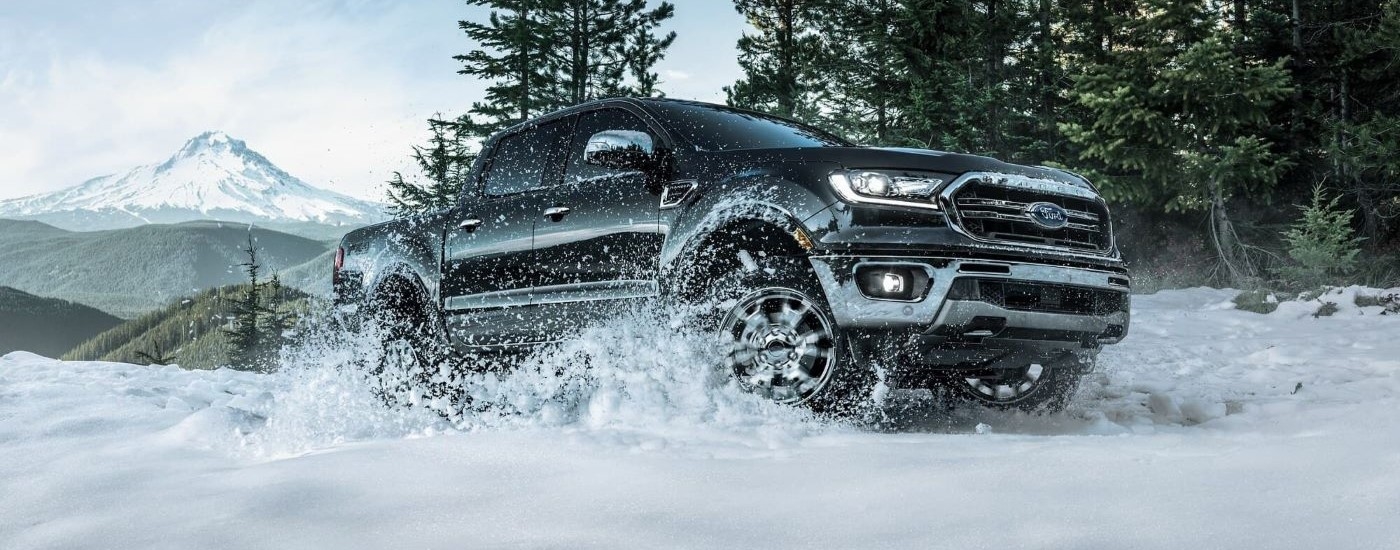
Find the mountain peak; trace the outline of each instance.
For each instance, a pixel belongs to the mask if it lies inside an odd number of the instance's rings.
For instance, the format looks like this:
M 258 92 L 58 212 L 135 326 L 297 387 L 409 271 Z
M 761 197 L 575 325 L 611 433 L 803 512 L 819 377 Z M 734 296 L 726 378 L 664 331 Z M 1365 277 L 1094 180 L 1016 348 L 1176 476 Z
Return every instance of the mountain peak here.
M 221 131 L 210 130 L 189 139 L 182 148 L 162 163 L 136 167 L 123 174 L 92 179 L 78 186 L 51 193 L 0 202 L 0 217 L 40 219 L 94 219 L 97 214 L 115 216 L 120 227 L 150 223 L 171 223 L 207 219 L 255 223 L 309 222 L 330 225 L 371 223 L 383 218 L 379 205 L 311 186 L 282 170 L 242 141 Z M 90 224 L 82 225 L 81 229 L 92 229 Z
M 216 130 L 210 130 L 202 133 L 187 141 L 175 157 L 186 157 L 195 155 L 203 151 L 243 153 L 248 150 L 245 141 L 234 138 L 222 131 Z

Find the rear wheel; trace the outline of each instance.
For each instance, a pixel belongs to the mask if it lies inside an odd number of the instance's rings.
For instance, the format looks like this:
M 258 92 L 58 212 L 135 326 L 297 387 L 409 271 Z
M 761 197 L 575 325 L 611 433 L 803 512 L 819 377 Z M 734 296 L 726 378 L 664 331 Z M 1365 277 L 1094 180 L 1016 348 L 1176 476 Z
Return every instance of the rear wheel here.
M 459 398 L 460 388 L 450 380 L 450 354 L 417 292 L 404 288 L 390 288 L 373 300 L 374 322 L 379 340 L 379 352 L 370 365 L 370 373 L 377 394 L 389 405 L 414 406 L 452 404 Z

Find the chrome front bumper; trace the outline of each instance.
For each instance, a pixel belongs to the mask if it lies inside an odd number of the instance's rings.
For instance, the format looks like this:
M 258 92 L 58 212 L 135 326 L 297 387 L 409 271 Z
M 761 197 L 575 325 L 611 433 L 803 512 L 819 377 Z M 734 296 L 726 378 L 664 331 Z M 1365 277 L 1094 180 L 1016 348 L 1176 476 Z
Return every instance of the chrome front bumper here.
M 1123 273 L 1071 267 L 1027 263 L 930 257 L 815 256 L 810 259 L 827 297 L 837 324 L 843 328 L 917 336 L 930 342 L 1007 347 L 1026 346 L 1063 349 L 1096 348 L 1100 345 L 1116 343 L 1126 335 L 1129 321 L 1128 301 L 1129 279 Z M 950 291 L 959 278 L 1004 281 L 1008 283 L 1039 283 L 1122 294 L 1122 308 L 1093 314 L 1037 311 L 1032 308 L 1010 308 L 979 299 L 949 299 Z M 856 270 L 866 264 L 893 264 L 915 266 L 928 270 L 930 281 L 928 290 L 920 300 L 900 301 L 871 298 L 862 293 L 855 281 Z

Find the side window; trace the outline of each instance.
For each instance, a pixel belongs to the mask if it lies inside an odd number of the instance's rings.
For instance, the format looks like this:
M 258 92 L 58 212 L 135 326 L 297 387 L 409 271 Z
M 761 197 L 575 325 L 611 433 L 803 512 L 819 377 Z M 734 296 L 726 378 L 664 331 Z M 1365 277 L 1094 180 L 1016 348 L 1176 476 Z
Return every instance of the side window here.
M 498 196 L 522 192 L 546 186 L 545 178 L 552 175 L 557 178 L 558 172 L 550 168 L 556 164 L 568 139 L 569 119 L 549 123 L 536 128 L 502 138 L 496 146 L 485 180 L 485 195 Z
M 599 132 L 614 132 L 622 134 L 636 132 L 648 134 L 654 142 L 657 138 L 647 125 L 633 114 L 621 109 L 612 108 L 588 112 L 580 115 L 574 131 L 564 175 L 564 184 L 574 184 L 625 177 L 637 177 L 642 174 L 634 169 L 610 168 L 586 163 L 584 155 L 588 140 Z

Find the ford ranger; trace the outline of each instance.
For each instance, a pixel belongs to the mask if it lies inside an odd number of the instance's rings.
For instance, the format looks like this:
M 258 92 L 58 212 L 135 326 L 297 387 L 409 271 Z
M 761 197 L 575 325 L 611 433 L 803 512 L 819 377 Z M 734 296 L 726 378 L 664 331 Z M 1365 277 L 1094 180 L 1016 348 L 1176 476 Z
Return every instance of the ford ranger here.
M 712 314 L 698 316 L 697 328 L 715 335 L 714 360 L 750 392 L 820 411 L 838 411 L 867 400 L 880 379 L 890 386 L 946 390 L 966 401 L 991 407 L 1054 411 L 1063 407 L 1102 346 L 1120 342 L 1128 330 L 1130 279 L 1116 249 L 1108 207 L 1091 183 L 1068 170 L 1012 164 L 981 156 L 918 149 L 862 147 L 819 129 L 765 114 L 697 102 L 660 99 L 608 99 L 558 111 L 504 130 L 485 142 L 454 207 L 359 229 L 344 236 L 335 255 L 334 296 L 340 306 L 389 326 L 386 339 L 409 361 L 433 361 L 433 349 L 456 353 L 556 343 L 632 303 L 711 304 Z

